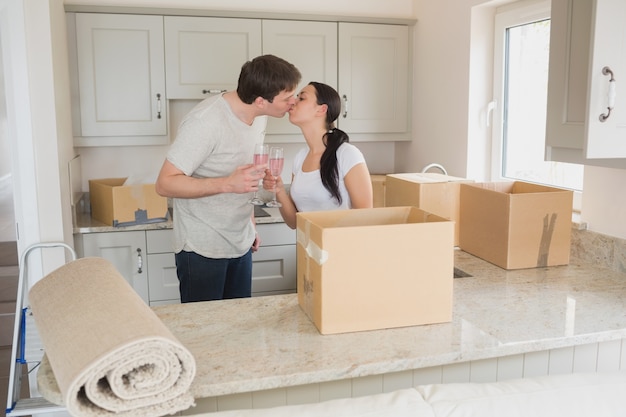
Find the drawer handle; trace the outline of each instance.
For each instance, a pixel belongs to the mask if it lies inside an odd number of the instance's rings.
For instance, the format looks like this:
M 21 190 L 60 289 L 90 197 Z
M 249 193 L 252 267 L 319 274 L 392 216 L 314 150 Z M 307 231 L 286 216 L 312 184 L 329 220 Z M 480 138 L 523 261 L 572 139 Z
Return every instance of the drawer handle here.
M 159 93 L 156 94 L 157 100 L 157 118 L 160 119 L 161 119 L 161 94 Z
M 142 272 L 143 262 L 141 250 L 142 249 L 138 248 L 136 249 L 137 253 L 137 273 L 141 274 Z
M 226 93 L 227 91 L 228 90 L 212 89 L 203 89 L 202 92 L 202 94 L 211 94 Z
M 602 75 L 610 75 L 608 97 L 608 104 L 607 108 L 609 113 L 604 113 L 599 116 L 600 122 L 604 122 L 611 116 L 611 112 L 614 107 L 616 95 L 616 81 L 613 73 L 611 69 L 606 65 L 602 70 Z
M 342 96 L 344 103 L 344 111 L 342 116 L 343 118 L 347 118 L 348 112 L 348 99 L 346 95 L 342 95 Z

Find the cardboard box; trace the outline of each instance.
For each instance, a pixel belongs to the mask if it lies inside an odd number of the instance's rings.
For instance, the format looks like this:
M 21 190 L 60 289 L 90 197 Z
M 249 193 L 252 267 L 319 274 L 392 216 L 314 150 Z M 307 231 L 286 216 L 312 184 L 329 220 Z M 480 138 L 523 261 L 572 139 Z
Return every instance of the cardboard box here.
M 438 215 L 455 222 L 454 245 L 458 247 L 459 241 L 460 221 L 459 212 L 460 184 L 466 182 L 471 184 L 472 180 L 435 173 L 402 173 L 387 175 L 386 184 L 385 205 L 389 207 L 398 206 L 413 206 L 434 214 Z
M 297 214 L 297 284 L 299 305 L 322 334 L 330 334 L 446 322 L 451 321 L 452 313 L 453 267 L 453 223 L 443 218 L 413 207 L 382 208 L 342 210 L 318 212 L 302 212 Z
M 385 207 L 385 189 L 386 175 L 382 174 L 372 174 L 371 179 L 373 191 L 373 207 L 377 208 L 378 207 Z
M 105 224 L 115 226 L 124 226 L 165 221 L 167 216 L 167 199 L 156 193 L 154 184 L 143 184 L 124 186 L 125 178 L 101 179 L 89 180 L 89 184 L 91 211 L 91 217 Z
M 460 248 L 465 251 L 505 269 L 516 269 L 569 264 L 570 253 L 573 191 L 517 181 L 505 182 L 461 184 L 461 209 Z

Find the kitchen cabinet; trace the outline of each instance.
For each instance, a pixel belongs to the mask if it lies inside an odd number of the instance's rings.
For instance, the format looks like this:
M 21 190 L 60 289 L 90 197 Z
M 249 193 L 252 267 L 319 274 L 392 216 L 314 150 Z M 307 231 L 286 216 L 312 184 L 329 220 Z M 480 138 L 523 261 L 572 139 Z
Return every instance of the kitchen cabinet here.
M 283 223 L 273 223 L 271 224 L 257 224 L 257 231 L 262 241 L 258 251 L 253 253 L 252 258 L 253 262 L 252 279 L 252 296 L 291 293 L 296 291 L 296 232 Z
M 117 270 L 128 282 L 145 302 L 149 304 L 148 275 L 148 269 L 145 263 L 146 249 L 146 235 L 144 231 L 127 231 L 123 232 L 112 232 L 81 234 L 75 235 L 75 247 L 79 257 L 101 257 L 111 262 Z
M 350 134 L 359 133 L 400 133 L 408 131 L 409 98 L 409 26 L 356 23 L 339 23 L 338 72 L 339 93 L 343 100 L 343 113 L 339 116 L 338 126 Z
M 261 54 L 261 20 L 254 19 L 164 16 L 167 94 L 169 99 L 203 99 L 209 94 L 236 89 L 240 70 L 244 63 Z
M 302 80 L 297 89 L 297 93 L 307 84 L 312 81 L 322 82 L 337 88 L 337 23 L 333 22 L 298 21 L 276 20 L 262 20 L 263 42 L 263 54 L 272 54 L 287 60 L 298 68 L 302 75 Z M 302 135 L 298 127 L 290 124 L 287 116 L 280 119 L 276 118 L 268 118 L 267 134 L 293 134 Z
M 153 230 L 116 231 L 112 232 L 82 233 L 75 235 L 75 248 L 79 257 L 97 256 L 109 260 L 137 292 L 145 302 L 151 306 L 180 303 L 179 283 L 176 271 L 175 258 L 172 246 L 172 229 L 157 229 Z M 262 241 L 259 250 L 252 255 L 253 268 L 252 275 L 252 295 L 257 296 L 296 292 L 296 238 L 295 231 L 289 228 L 283 223 L 257 224 L 257 230 Z
M 160 230 L 146 230 L 147 252 L 147 260 L 149 275 L 149 302 L 151 306 L 180 303 L 179 283 L 176 271 L 175 256 L 172 247 L 172 229 L 162 229 Z
M 75 126 L 75 146 L 139 145 L 167 144 L 167 125 L 163 31 L 163 16 L 157 16 L 87 13 L 68 13 L 68 37 L 70 41 L 70 57 L 76 61 L 71 66 L 78 91 L 73 96 L 74 113 L 81 126 Z
M 550 60 L 546 130 L 546 158 L 549 160 L 619 168 L 626 168 L 626 143 L 623 139 L 626 132 L 626 96 L 620 93 L 616 95 L 608 118 L 601 122 L 601 115 L 609 115 L 609 90 L 617 84 L 610 79 L 621 80 L 626 73 L 626 33 L 623 29 L 623 23 L 626 19 L 626 3 L 622 0 L 552 0 Z M 612 73 L 603 73 L 604 67 L 609 67 Z

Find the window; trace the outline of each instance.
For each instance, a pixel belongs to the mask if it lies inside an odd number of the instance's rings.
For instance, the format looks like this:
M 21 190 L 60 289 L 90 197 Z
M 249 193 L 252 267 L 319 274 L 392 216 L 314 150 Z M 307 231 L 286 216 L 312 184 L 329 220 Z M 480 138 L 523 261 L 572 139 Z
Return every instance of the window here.
M 544 160 L 545 146 L 545 131 L 550 35 L 550 1 L 530 2 L 526 1 L 515 7 L 507 6 L 497 11 L 495 24 L 494 83 L 495 110 L 494 115 L 492 177 L 496 180 L 500 179 L 519 180 L 556 186 L 581 191 L 583 182 L 583 165 L 571 164 Z

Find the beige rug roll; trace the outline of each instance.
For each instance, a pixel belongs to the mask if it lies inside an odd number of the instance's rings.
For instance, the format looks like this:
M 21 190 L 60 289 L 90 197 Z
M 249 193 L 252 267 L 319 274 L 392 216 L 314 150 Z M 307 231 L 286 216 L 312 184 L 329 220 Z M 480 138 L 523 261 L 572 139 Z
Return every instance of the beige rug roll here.
M 49 274 L 34 285 L 29 293 L 30 304 L 46 355 L 60 391 L 63 404 L 72 416 L 162 416 L 189 408 L 195 402 L 189 391 L 196 370 L 194 357 L 172 334 L 119 273 L 110 262 L 100 258 L 82 258 L 67 264 Z

